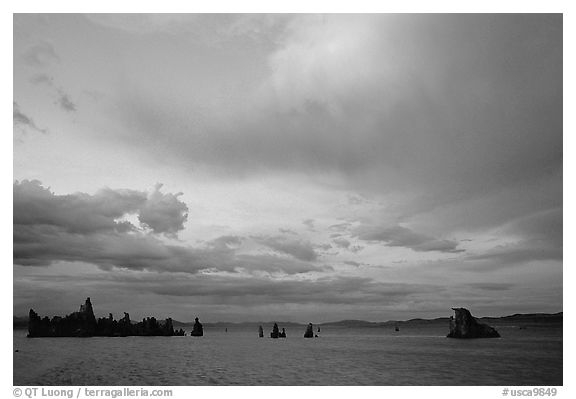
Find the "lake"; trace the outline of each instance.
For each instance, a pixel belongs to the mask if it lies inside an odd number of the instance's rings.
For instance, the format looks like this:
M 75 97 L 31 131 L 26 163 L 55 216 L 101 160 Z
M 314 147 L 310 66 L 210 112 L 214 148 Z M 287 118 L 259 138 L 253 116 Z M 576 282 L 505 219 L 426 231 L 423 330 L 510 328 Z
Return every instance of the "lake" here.
M 345 328 L 323 329 L 319 339 L 302 338 L 303 330 L 287 329 L 288 339 L 257 338 L 257 331 L 217 331 L 205 329 L 205 337 L 45 338 L 26 338 L 26 330 L 14 330 L 14 337 L 14 385 L 532 385 L 562 385 L 562 328 L 547 328 L 521 329 L 515 326 L 499 327 L 502 338 L 463 340 L 445 338 L 446 326 L 427 328 L 408 328 L 398 332 L 380 328 Z

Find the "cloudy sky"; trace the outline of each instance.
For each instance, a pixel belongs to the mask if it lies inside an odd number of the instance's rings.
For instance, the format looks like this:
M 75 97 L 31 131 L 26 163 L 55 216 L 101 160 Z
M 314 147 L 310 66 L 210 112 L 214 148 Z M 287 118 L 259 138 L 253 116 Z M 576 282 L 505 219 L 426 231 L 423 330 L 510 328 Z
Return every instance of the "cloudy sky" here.
M 25 315 L 30 308 L 47 315 L 70 313 L 89 295 L 98 315 L 128 311 L 134 319 L 149 315 L 187 320 L 199 316 L 203 321 L 282 320 L 323 322 L 344 319 L 381 320 L 447 316 L 452 306 L 465 306 L 477 315 L 502 315 L 525 312 L 562 311 L 562 19 L 561 15 L 68 15 L 15 15 L 14 20 L 14 314 Z

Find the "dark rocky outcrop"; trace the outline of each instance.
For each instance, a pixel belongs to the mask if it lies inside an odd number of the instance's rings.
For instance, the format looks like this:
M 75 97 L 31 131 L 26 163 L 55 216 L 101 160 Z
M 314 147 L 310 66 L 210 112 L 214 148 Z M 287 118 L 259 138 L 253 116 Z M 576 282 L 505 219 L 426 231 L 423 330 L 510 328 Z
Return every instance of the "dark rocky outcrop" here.
M 28 337 L 87 337 L 98 336 L 115 337 L 139 335 L 148 336 L 165 336 L 184 335 L 184 330 L 174 331 L 172 319 L 168 318 L 163 322 L 159 322 L 153 317 L 143 319 L 141 323 L 132 324 L 128 313 L 124 313 L 124 317 L 120 320 L 116 321 L 111 313 L 107 317 L 96 320 L 90 298 L 87 298 L 84 304 L 80 306 L 80 310 L 64 317 L 54 316 L 51 320 L 47 317 L 41 318 L 31 309 L 29 313 L 28 333 Z
M 262 326 L 259 326 L 258 331 L 259 329 L 259 336 L 260 338 L 264 337 L 264 334 Z
M 63 317 L 55 316 L 51 320 L 47 317 L 41 318 L 30 308 L 29 317 L 29 329 L 28 337 L 88 337 L 96 335 L 98 325 L 93 310 L 90 298 L 86 298 L 85 304 L 81 305 L 79 311 Z
M 277 323 L 274 323 L 272 332 L 270 333 L 270 337 L 273 338 L 279 338 L 280 335 L 279 330 Z
M 193 329 L 191 333 L 191 336 L 203 336 L 203 327 L 199 320 L 197 316 L 195 319 L 195 324 L 193 325 Z
M 309 323 L 306 329 L 304 336 L 304 338 L 314 338 L 313 327 L 312 323 Z
M 279 337 L 280 338 L 286 338 L 286 333 L 285 328 L 282 328 L 282 332 L 280 332 Z
M 468 310 L 464 308 L 452 308 L 455 312 L 455 317 L 450 317 L 450 331 L 447 337 L 452 338 L 493 338 L 500 337 L 499 333 L 493 328 L 485 324 L 479 323 L 476 318 L 472 316 Z

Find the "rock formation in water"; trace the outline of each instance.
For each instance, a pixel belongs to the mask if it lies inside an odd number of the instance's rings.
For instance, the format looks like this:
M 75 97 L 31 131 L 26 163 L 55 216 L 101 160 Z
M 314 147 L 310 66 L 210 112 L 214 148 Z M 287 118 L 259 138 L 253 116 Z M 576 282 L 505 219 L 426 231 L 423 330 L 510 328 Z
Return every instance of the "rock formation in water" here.
M 455 312 L 455 317 L 450 316 L 450 331 L 447 337 L 452 338 L 491 338 L 500 337 L 499 333 L 493 328 L 485 324 L 479 323 L 476 318 L 474 318 L 468 310 L 464 308 L 452 308 Z
M 264 334 L 262 326 L 259 326 L 259 336 L 260 338 L 264 337 Z
M 309 323 L 306 329 L 304 336 L 304 338 L 314 338 L 313 327 L 312 323 Z
M 286 333 L 285 328 L 282 328 L 282 332 L 280 332 L 279 337 L 280 338 L 286 338 Z
M 183 330 L 175 332 L 173 328 L 172 319 L 168 318 L 165 322 L 159 322 L 154 318 L 146 318 L 140 323 L 132 324 L 128 313 L 124 313 L 124 317 L 120 320 L 116 321 L 111 313 L 107 317 L 96 320 L 90 298 L 87 298 L 84 304 L 80 306 L 80 310 L 64 317 L 54 316 L 51 320 L 47 317 L 41 318 L 31 309 L 29 313 L 28 337 L 86 337 L 99 336 L 114 337 L 138 335 L 159 336 L 185 335 Z
M 92 305 L 89 298 L 87 298 L 85 304 L 81 305 L 79 311 L 63 317 L 55 316 L 51 320 L 47 317 L 41 318 L 30 308 L 29 316 L 28 337 L 87 337 L 96 335 L 97 331 L 97 322 L 93 312 Z
M 270 337 L 273 338 L 279 338 L 280 332 L 279 334 L 279 329 L 277 323 L 274 323 L 272 332 L 270 333 Z
M 193 329 L 191 333 L 191 336 L 203 336 L 203 327 L 201 323 L 199 321 L 198 317 L 195 318 L 195 323 L 193 327 Z

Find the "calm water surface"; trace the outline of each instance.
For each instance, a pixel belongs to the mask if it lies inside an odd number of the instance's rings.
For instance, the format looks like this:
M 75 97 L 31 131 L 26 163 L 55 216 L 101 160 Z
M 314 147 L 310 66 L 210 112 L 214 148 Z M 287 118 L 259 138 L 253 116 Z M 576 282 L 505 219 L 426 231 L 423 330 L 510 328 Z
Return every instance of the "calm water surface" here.
M 303 339 L 300 331 L 288 331 L 288 339 L 257 338 L 257 331 L 206 331 L 205 337 L 48 338 L 27 339 L 25 330 L 15 330 L 14 338 L 14 385 L 562 385 L 562 329 L 519 330 L 511 327 L 501 330 L 502 339 L 457 340 L 444 338 L 444 330 L 434 329 L 404 330 L 398 333 L 376 329 L 348 329 L 323 331 L 319 339 Z

